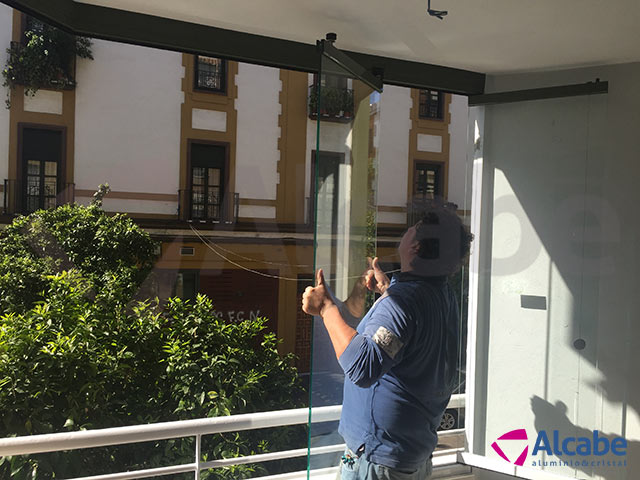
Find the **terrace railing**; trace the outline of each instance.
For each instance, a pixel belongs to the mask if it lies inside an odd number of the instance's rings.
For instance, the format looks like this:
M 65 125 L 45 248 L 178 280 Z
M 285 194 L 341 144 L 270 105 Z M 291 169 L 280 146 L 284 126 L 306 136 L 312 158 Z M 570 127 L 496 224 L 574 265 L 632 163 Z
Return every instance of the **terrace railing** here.
M 182 473 L 193 473 L 195 480 L 199 480 L 201 471 L 208 469 L 300 457 L 344 451 L 344 444 L 308 448 L 304 445 L 296 449 L 240 457 L 202 461 L 202 437 L 211 434 L 243 431 L 303 424 L 309 421 L 309 408 L 294 409 L 150 424 L 71 432 L 15 437 L 0 439 L 0 457 L 24 455 L 130 444 L 142 442 L 194 437 L 194 462 L 133 471 L 118 472 L 88 477 L 81 477 L 67 480 L 126 480 L 146 478 Z M 456 465 L 457 454 L 462 448 L 437 451 L 434 455 L 434 478 L 468 473 L 471 469 L 463 465 Z M 312 408 L 312 423 L 336 421 L 340 418 L 341 405 Z M 285 473 L 261 478 L 265 480 L 302 479 L 306 477 L 306 471 Z M 338 467 L 313 470 L 312 477 L 335 476 Z M 448 408 L 460 408 L 464 406 L 464 395 L 453 395 Z M 451 430 L 440 434 L 445 437 L 462 432 L 462 430 Z

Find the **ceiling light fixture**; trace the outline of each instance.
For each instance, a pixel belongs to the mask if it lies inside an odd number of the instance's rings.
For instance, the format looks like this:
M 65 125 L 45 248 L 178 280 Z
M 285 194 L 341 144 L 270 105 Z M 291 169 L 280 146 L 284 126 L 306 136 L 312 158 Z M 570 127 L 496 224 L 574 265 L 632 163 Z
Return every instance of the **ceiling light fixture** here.
M 442 10 L 433 10 L 431 7 L 431 0 L 428 0 L 428 2 L 427 13 L 431 16 L 437 17 L 441 20 L 445 19 L 444 18 L 448 13 L 448 11 Z

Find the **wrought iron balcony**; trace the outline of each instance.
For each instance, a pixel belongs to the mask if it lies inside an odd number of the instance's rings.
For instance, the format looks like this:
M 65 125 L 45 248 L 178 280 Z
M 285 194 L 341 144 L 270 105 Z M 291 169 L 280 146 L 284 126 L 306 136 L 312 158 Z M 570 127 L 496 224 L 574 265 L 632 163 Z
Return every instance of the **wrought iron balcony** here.
M 178 203 L 178 212 L 180 220 L 205 223 L 217 223 L 232 224 L 237 222 L 239 213 L 239 193 L 228 192 L 218 201 L 205 202 L 201 194 L 190 189 L 179 190 Z
M 8 215 L 24 214 L 32 212 L 39 209 L 49 208 L 68 203 L 74 202 L 75 198 L 75 183 L 65 183 L 62 189 L 49 195 L 45 192 L 41 192 L 38 184 L 37 191 L 27 191 L 27 187 L 22 180 L 12 179 L 5 179 L 3 187 L 3 214 Z
M 318 94 L 318 88 L 315 84 L 309 87 L 309 100 L 308 104 L 309 118 L 314 119 L 318 118 L 318 113 L 321 120 L 323 120 L 346 123 L 350 122 L 354 114 L 354 99 L 353 90 L 345 88 L 333 87 L 324 86 L 320 88 L 320 98 Z

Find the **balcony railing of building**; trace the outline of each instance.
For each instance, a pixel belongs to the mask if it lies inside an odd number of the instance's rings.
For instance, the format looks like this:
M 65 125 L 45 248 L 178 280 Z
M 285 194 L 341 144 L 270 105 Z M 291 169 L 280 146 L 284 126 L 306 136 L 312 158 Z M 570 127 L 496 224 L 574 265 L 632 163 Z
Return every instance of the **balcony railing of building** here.
M 196 211 L 193 205 L 193 192 L 189 189 L 179 190 L 178 201 L 178 214 L 180 220 L 192 222 L 209 223 L 234 224 L 238 221 L 240 204 L 239 199 L 239 193 L 234 193 L 230 192 L 224 195 L 220 204 L 202 204 L 203 209 Z
M 321 120 L 323 120 L 346 123 L 350 122 L 354 113 L 354 99 L 353 90 L 345 88 L 325 86 L 320 89 L 321 95 L 319 112 Z M 318 110 L 318 88 L 315 84 L 309 87 L 309 100 L 308 104 L 309 118 L 316 119 Z
M 151 424 L 71 432 L 15 437 L 0 439 L 0 457 L 15 456 L 93 448 L 190 437 L 195 438 L 192 463 L 180 464 L 134 471 L 119 472 L 67 480 L 125 480 L 147 478 L 180 473 L 193 473 L 195 480 L 199 480 L 201 471 L 216 468 L 257 463 L 284 459 L 339 452 L 344 451 L 344 444 L 308 448 L 304 446 L 295 449 L 254 455 L 203 461 L 201 438 L 206 435 L 305 424 L 309 421 L 309 409 L 295 409 Z M 464 448 L 453 448 L 434 452 L 434 473 L 432 478 L 442 478 L 469 473 L 471 468 L 457 464 L 457 455 Z M 313 423 L 337 421 L 340 417 L 341 405 L 313 408 L 311 418 Z M 263 477 L 259 480 L 296 480 L 306 478 L 306 470 Z M 335 478 L 337 467 L 312 470 L 313 478 Z M 448 408 L 463 408 L 465 403 L 465 395 L 453 395 Z M 463 430 L 452 430 L 438 434 L 442 437 L 460 434 Z
M 28 195 L 26 188 L 22 180 L 10 179 L 5 179 L 3 186 L 3 214 L 7 215 L 26 214 L 41 208 L 48 208 L 69 203 L 73 203 L 75 199 L 75 183 L 65 183 L 63 187 L 54 195 L 40 195 L 40 191 L 35 191 Z M 32 200 L 32 204 L 29 206 L 28 198 Z

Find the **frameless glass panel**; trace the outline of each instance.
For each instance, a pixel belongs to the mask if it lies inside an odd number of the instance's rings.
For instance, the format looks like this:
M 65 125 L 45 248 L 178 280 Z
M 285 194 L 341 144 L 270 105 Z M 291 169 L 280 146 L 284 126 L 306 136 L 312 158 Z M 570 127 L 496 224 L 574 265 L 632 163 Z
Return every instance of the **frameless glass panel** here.
M 80 88 L 59 90 L 54 96 L 66 105 L 75 98 L 75 108 L 53 123 L 36 128 L 19 122 L 23 101 L 16 101 L 0 123 L 0 134 L 17 141 L 19 156 L 4 154 L 5 169 L 0 284 L 3 317 L 0 321 L 0 438 L 285 410 L 306 407 L 310 351 L 310 318 L 301 312 L 300 296 L 313 274 L 313 244 L 308 185 L 315 142 L 305 136 L 316 127 L 307 110 L 309 74 L 98 40 L 77 39 L 79 45 L 93 49 L 95 59 L 67 57 L 63 64 Z M 200 450 L 200 461 L 301 449 L 307 445 L 306 425 L 288 425 L 276 428 L 205 436 L 198 450 L 194 438 L 22 457 L 0 462 L 0 479 L 14 475 L 70 478 L 189 463 Z M 203 470 L 202 478 L 250 478 L 306 470 L 305 457 Z M 0 30 L 21 37 L 19 13 L 3 7 Z M 40 24 L 44 39 L 76 46 L 75 40 Z M 325 193 L 333 195 L 344 177 L 333 178 Z M 113 191 L 101 188 L 96 196 L 93 189 L 108 182 Z M 17 216 L 45 208 L 36 215 Z M 12 51 L 26 47 L 16 42 Z M 353 113 L 340 108 L 345 118 Z
M 367 256 L 375 256 L 376 217 L 375 212 L 376 199 L 377 145 L 376 133 L 379 129 L 379 106 L 380 94 L 351 75 L 329 58 L 323 57 L 320 76 L 311 93 L 317 121 L 315 132 L 316 148 L 312 156 L 312 185 L 316 224 L 314 261 L 316 269 L 322 268 L 327 285 L 340 302 L 343 316 L 352 327 L 356 327 L 365 308 L 371 304 L 372 297 L 357 288 L 362 285 L 361 277 L 367 266 Z M 314 407 L 342 405 L 343 374 L 327 332 L 320 317 L 314 317 L 310 406 Z M 337 422 L 310 424 L 310 448 L 339 445 L 332 453 L 310 456 L 310 470 L 338 465 L 343 448 L 339 447 L 343 441 L 337 430 Z M 341 303 L 350 299 L 351 309 Z
M 482 195 L 474 195 L 481 243 L 472 275 L 477 298 L 477 345 L 472 452 L 514 464 L 548 471 L 571 478 L 608 479 L 626 478 L 626 456 L 613 452 L 612 444 L 624 445 L 626 407 L 607 401 L 624 388 L 625 380 L 615 374 L 609 341 L 603 334 L 612 320 L 602 301 L 604 289 L 618 273 L 612 260 L 620 238 L 622 220 L 603 188 L 606 161 L 607 94 L 475 107 L 470 110 L 473 152 L 469 169 L 475 172 L 474 186 Z

